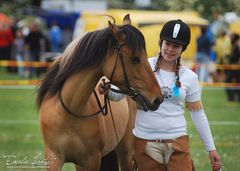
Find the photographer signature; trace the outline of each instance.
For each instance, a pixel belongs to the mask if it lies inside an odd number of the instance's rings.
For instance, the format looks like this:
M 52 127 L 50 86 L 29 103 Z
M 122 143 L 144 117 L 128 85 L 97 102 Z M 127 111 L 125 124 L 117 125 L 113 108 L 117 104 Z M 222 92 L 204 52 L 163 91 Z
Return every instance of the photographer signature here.
M 50 164 L 48 163 L 55 158 L 50 157 L 44 158 L 42 155 L 42 153 L 40 153 L 35 156 L 31 157 L 30 157 L 27 155 L 19 157 L 19 156 L 14 155 L 10 154 L 6 155 L 0 155 L 0 159 L 1 158 L 5 159 L 5 164 L 7 168 L 48 168 L 46 167 Z

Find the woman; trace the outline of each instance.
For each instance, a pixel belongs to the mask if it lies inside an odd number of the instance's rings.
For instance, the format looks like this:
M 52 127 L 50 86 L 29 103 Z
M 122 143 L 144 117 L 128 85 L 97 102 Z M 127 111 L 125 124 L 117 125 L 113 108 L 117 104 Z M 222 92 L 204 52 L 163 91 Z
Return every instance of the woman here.
M 191 171 L 195 169 L 190 158 L 189 141 L 187 133 L 187 125 L 185 120 L 183 107 L 186 103 L 187 108 L 190 112 L 192 120 L 205 146 L 205 150 L 209 152 L 209 155 L 212 166 L 212 170 L 216 171 L 220 171 L 220 158 L 217 153 L 211 133 L 208 121 L 202 106 L 200 94 L 200 88 L 197 75 L 188 68 L 180 63 L 181 58 L 181 54 L 187 47 L 190 41 L 190 30 L 189 26 L 180 20 L 171 20 L 164 25 L 160 34 L 160 39 L 159 43 L 161 51 L 158 57 L 149 58 L 150 65 L 151 65 L 165 98 L 164 102 L 160 106 L 156 111 L 146 111 L 138 110 L 136 115 L 135 128 L 132 130 L 135 137 L 135 152 L 134 157 L 139 171 Z M 101 94 L 109 93 L 109 98 L 116 101 L 124 98 L 124 95 L 118 94 L 104 90 L 104 86 L 100 83 L 99 90 Z

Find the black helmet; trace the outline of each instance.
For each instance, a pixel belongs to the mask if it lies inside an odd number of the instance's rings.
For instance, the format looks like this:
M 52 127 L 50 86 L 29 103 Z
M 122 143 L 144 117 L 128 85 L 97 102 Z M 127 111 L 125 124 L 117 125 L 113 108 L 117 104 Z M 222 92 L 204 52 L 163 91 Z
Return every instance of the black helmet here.
M 172 20 L 167 22 L 163 27 L 160 34 L 160 39 L 162 40 L 166 40 L 177 43 L 181 44 L 186 48 L 190 41 L 191 34 L 189 26 L 185 23 L 179 19 L 177 20 Z

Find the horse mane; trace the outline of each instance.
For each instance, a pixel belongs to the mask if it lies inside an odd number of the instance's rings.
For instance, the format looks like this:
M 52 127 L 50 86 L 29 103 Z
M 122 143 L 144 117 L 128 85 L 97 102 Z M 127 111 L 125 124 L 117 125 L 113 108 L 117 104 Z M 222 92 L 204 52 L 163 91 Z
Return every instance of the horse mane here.
M 38 107 L 40 107 L 45 96 L 51 97 L 55 95 L 62 87 L 64 83 L 69 76 L 82 70 L 86 68 L 93 67 L 98 67 L 105 59 L 108 53 L 112 53 L 114 51 L 118 44 L 109 28 L 104 29 L 95 31 L 87 33 L 84 37 L 76 39 L 70 43 L 61 56 L 57 57 L 46 73 L 38 89 L 37 99 L 37 103 Z M 134 27 L 130 25 L 123 25 L 118 28 L 126 34 L 125 43 L 135 52 L 137 51 L 146 50 L 144 37 L 140 31 Z

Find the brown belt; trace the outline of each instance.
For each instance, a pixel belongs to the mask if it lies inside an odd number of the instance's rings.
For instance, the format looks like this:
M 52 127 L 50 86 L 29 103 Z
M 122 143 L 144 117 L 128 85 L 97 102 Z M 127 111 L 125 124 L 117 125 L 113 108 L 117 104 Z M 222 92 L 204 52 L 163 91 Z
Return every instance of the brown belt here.
M 172 143 L 176 140 L 174 139 L 156 139 L 154 140 L 145 140 L 147 141 L 159 143 Z
M 144 141 L 152 142 L 161 143 L 172 143 L 177 139 L 159 139 L 149 140 L 136 137 L 138 139 Z

